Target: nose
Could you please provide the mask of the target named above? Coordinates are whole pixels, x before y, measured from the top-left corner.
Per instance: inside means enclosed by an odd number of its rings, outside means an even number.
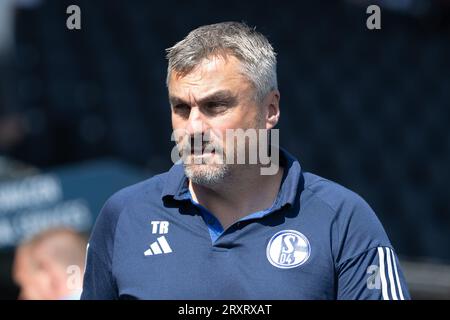
[[[186,132],[191,136],[192,136],[203,133],[207,128],[207,125],[204,118],[202,113],[201,112],[198,107],[192,107],[190,111],[190,112],[186,128]]]

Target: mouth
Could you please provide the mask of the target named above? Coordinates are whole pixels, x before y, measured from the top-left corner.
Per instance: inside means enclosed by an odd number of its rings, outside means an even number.
[[[201,148],[190,148],[190,155],[194,155],[199,156],[210,154],[214,154],[216,153],[214,148],[206,150],[206,146],[202,146]]]
[[[204,149],[198,150],[191,150],[191,151],[190,155],[193,156],[200,156],[211,155],[215,154],[215,150],[209,151],[207,150],[206,152]]]
[[[200,148],[185,148],[184,158],[185,164],[190,165],[214,165],[223,164],[225,160],[220,155],[221,150],[216,150],[215,148],[211,148],[211,145]]]

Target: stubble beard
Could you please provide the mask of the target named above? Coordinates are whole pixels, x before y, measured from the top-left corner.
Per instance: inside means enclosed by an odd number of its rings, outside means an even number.
[[[226,178],[230,175],[230,169],[229,165],[225,164],[190,164],[184,166],[186,176],[191,180],[191,182],[198,185],[210,187],[219,184],[223,183]]]
[[[231,175],[231,165],[226,163],[226,158],[222,148],[217,143],[213,143],[214,149],[218,154],[194,155],[190,155],[190,150],[184,149],[183,153],[183,164],[186,177],[191,180],[192,183],[203,186],[210,187],[224,182],[225,179]],[[201,163],[197,163],[197,161],[201,161]]]

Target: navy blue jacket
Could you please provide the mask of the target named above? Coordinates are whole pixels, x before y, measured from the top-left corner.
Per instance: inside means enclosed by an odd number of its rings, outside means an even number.
[[[212,213],[192,200],[182,165],[176,163],[169,171],[117,192],[107,201],[97,220],[89,242],[82,299],[377,299],[409,299],[409,293],[395,252],[381,224],[373,211],[361,197],[346,188],[311,173],[303,172],[298,161],[282,149],[280,156],[281,162],[285,170],[278,196],[270,208],[250,214],[224,230]]]

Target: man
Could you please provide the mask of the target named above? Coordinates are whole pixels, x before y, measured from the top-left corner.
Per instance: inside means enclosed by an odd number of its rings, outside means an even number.
[[[280,168],[268,174],[262,174],[266,163],[236,162],[237,155],[244,153],[249,156],[256,152],[249,139],[239,145],[236,135],[226,137],[229,130],[275,130],[280,114],[276,74],[276,58],[272,47],[264,36],[242,23],[228,22],[200,27],[193,31],[183,40],[168,50],[168,70],[167,81],[174,134],[182,159],[167,172],[118,192],[108,200],[99,216],[90,239],[82,299],[405,299],[409,296],[397,257],[380,223],[368,205],[356,194],[334,183],[302,170],[297,160],[283,149],[271,149],[271,158]],[[258,150],[268,147],[264,135],[258,135]]]
[[[13,278],[20,288],[19,299],[28,300],[79,300],[82,287],[83,269],[84,271],[86,241],[83,237],[71,229],[61,228],[56,228],[45,231],[37,235],[22,244],[17,248],[13,268]]]

